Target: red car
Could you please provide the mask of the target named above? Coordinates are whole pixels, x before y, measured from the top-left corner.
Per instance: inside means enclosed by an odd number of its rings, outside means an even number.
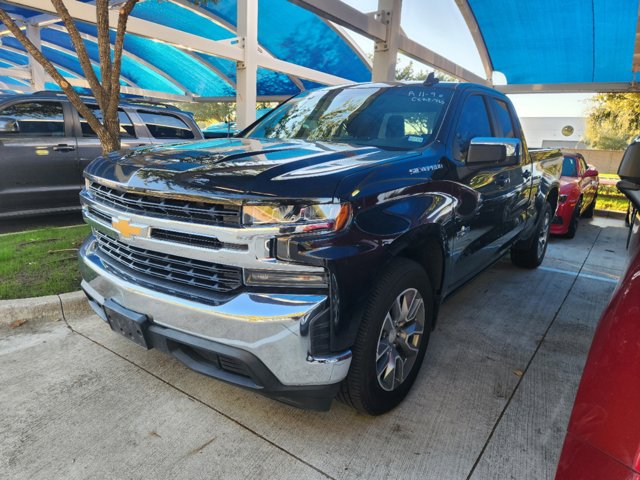
[[[587,164],[583,156],[577,153],[573,154],[566,153],[564,157],[563,167],[560,182],[560,191],[558,204],[555,216],[552,222],[550,233],[558,235],[563,235],[569,238],[573,238],[577,230],[580,216],[591,218],[595,208],[599,184],[598,171],[592,166]]]
[[[556,480],[640,480],[640,215],[636,212],[640,206],[640,142],[630,145],[625,153],[618,173],[622,179],[617,186],[630,200],[634,207],[630,228],[629,247],[630,261],[625,275],[618,285],[610,303],[600,319],[589,354],[575,401],[556,475]]]

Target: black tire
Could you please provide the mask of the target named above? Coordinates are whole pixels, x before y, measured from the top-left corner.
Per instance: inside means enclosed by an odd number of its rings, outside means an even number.
[[[536,268],[542,263],[548,245],[549,231],[551,223],[552,209],[549,203],[545,201],[534,235],[524,246],[516,245],[511,249],[511,260],[514,265],[525,268]]]
[[[374,286],[365,304],[358,334],[353,350],[352,363],[347,377],[342,384],[337,398],[364,414],[379,415],[387,412],[395,407],[406,397],[414,382],[423,360],[433,323],[434,306],[432,289],[427,274],[418,263],[402,258],[397,258],[382,274]],[[396,300],[407,292],[416,292],[412,298],[418,303],[418,294],[422,297],[424,317],[421,336],[416,333],[405,336],[406,332],[399,326],[393,329],[393,337],[389,335],[385,337],[385,328],[392,316],[393,309],[397,307]],[[411,360],[410,370],[405,373],[402,368],[398,368],[398,362],[393,362],[392,376],[383,374],[392,367],[393,352],[401,354],[404,350],[401,345],[411,344],[404,366]],[[415,330],[418,330],[420,313],[418,305],[414,317]],[[398,375],[404,376],[394,388]],[[382,386],[384,382],[388,386],[391,381],[391,390]],[[408,321],[404,325],[409,329],[412,322]],[[399,344],[395,349],[393,345],[397,340]],[[378,370],[382,371],[379,379]],[[379,355],[383,351],[386,355]],[[387,345],[389,349],[383,350]]]
[[[590,205],[585,210],[582,214],[583,219],[584,218],[592,218],[594,214],[595,206],[596,208],[597,197],[597,193],[596,193]]]
[[[576,234],[578,228],[580,216],[580,212],[582,203],[582,197],[575,207],[571,219],[565,238],[570,239],[574,238]]]

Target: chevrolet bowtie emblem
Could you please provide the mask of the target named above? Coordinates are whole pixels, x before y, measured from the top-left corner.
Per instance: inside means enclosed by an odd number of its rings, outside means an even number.
[[[126,219],[116,218],[112,218],[112,224],[113,228],[117,230],[122,237],[127,238],[140,235],[145,227],[133,224],[132,224]]]

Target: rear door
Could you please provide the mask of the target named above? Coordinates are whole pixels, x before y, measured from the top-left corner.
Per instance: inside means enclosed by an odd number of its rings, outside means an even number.
[[[81,183],[81,179],[77,171],[77,160],[76,139],[72,131],[72,112],[66,102],[51,100],[30,100],[15,101],[0,108],[0,117],[15,119],[15,129],[11,132],[0,132],[0,166],[2,173],[0,177],[0,215],[12,214],[79,206],[78,193]]]

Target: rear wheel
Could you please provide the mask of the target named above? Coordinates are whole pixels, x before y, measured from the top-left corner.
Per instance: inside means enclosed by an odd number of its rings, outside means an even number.
[[[511,259],[513,264],[520,267],[531,268],[537,268],[542,262],[547,248],[549,233],[551,222],[551,216],[552,206],[547,202],[545,202],[541,214],[534,236],[522,249],[515,245],[511,250]]]
[[[584,212],[583,211],[582,217],[587,218],[591,218],[593,217],[597,199],[597,192],[591,203]]]
[[[382,414],[392,409],[402,401],[412,387],[424,357],[433,321],[433,295],[428,276],[420,265],[410,260],[399,258],[386,270],[373,288],[365,307],[353,353],[349,374],[343,383],[338,398],[363,413],[374,415]]]

